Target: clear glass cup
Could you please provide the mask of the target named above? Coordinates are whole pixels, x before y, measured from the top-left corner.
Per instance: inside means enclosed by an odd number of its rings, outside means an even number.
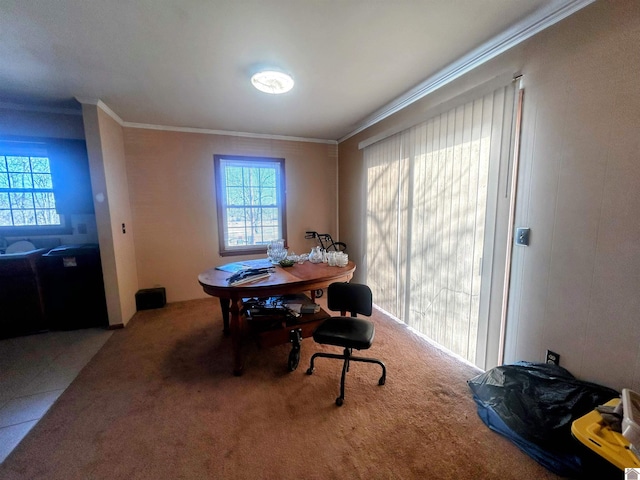
[[[279,262],[287,257],[287,250],[284,246],[284,240],[278,240],[270,243],[267,247],[267,255],[273,264],[279,263]]]
[[[343,252],[337,252],[336,257],[336,266],[341,267],[346,267],[348,263],[348,255]]]

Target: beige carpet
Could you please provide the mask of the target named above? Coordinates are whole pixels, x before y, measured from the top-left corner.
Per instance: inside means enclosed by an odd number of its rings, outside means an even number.
[[[261,350],[251,343],[246,349],[246,373],[241,377],[231,376],[230,340],[223,336],[218,302],[214,298],[169,304],[163,309],[139,312],[124,330],[118,330],[0,468],[1,479],[443,479],[538,479],[557,478],[480,422],[466,380],[476,375],[477,371],[442,352],[378,312],[372,317],[377,327],[375,345],[366,353],[385,360],[388,370],[386,386],[378,386],[379,366],[355,363],[347,377],[345,406],[335,407],[341,365],[337,360],[317,359],[315,374],[305,375],[310,355],[318,348],[310,338],[303,341],[301,365],[291,374],[286,368],[288,345]]]

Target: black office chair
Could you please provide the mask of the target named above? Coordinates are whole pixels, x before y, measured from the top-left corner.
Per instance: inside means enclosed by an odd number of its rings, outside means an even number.
[[[375,329],[374,324],[367,319],[356,318],[357,314],[370,316],[372,312],[372,293],[368,286],[360,284],[338,282],[331,284],[328,288],[328,308],[333,311],[340,311],[342,316],[329,318],[317,327],[313,334],[314,341],[320,344],[334,345],[345,348],[342,355],[330,353],[318,352],[313,354],[307,374],[311,375],[314,370],[314,362],[317,357],[332,358],[343,360],[343,364],[340,388],[340,395],[336,400],[336,405],[341,406],[344,401],[345,377],[351,362],[359,362],[376,363],[382,367],[382,375],[378,381],[378,385],[384,385],[386,378],[386,367],[379,359],[352,356],[352,349],[362,350],[370,348],[374,339]],[[350,317],[345,316],[346,312],[350,312]]]

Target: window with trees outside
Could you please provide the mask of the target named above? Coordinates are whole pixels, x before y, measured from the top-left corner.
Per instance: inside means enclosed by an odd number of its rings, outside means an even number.
[[[279,158],[214,155],[214,164],[217,192],[218,227],[220,251],[221,256],[264,253],[268,244],[275,240],[286,238],[285,182],[284,159]]]
[[[54,193],[50,163],[46,151],[29,154],[0,150],[0,227],[27,227],[58,226],[62,225],[62,220],[56,209],[56,199]]]

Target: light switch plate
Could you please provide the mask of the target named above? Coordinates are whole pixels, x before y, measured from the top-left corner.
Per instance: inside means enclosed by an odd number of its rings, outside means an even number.
[[[515,241],[516,245],[529,246],[530,238],[530,228],[522,227],[520,227],[516,229]]]

